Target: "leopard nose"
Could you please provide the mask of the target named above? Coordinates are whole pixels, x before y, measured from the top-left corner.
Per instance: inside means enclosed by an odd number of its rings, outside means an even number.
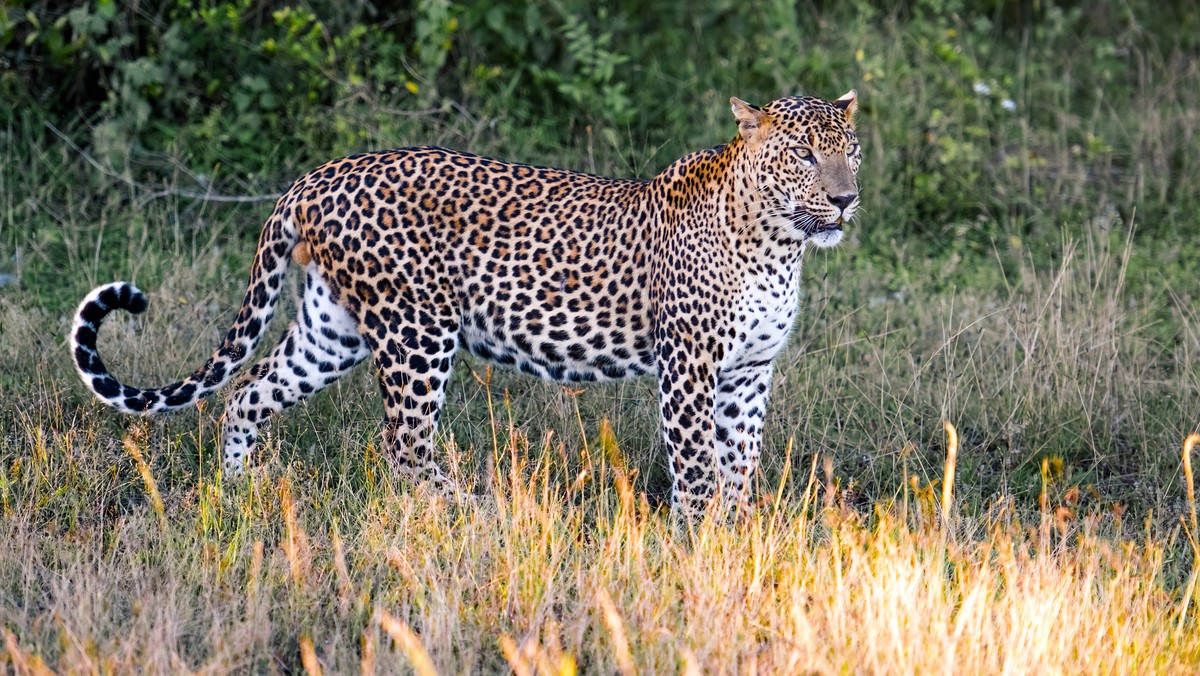
[[[858,197],[857,193],[850,193],[837,196],[830,195],[828,198],[829,202],[835,206],[843,210],[849,207],[852,202]]]

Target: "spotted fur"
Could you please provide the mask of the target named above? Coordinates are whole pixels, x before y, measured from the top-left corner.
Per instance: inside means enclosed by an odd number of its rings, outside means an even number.
[[[122,281],[95,289],[80,305],[70,343],[82,380],[102,401],[127,412],[157,413],[187,406],[225,385],[255,350],[276,306],[290,256],[304,268],[306,281],[298,315],[274,350],[236,382],[223,419],[224,465],[229,472],[239,471],[253,450],[259,427],[275,413],[321,390],[371,355],[385,400],[384,448],[401,474],[454,491],[435,459],[433,437],[455,353],[461,348],[492,362],[554,381],[603,381],[650,374],[659,377],[659,405],[673,483],[673,507],[685,516],[696,516],[718,494],[745,506],[759,459],[773,360],[785,345],[797,311],[802,254],[808,246],[834,247],[858,206],[857,172],[861,156],[852,121],[857,96],[852,92],[832,103],[811,97],[786,97],[759,108],[731,98],[739,133],[729,144],[687,155],[650,180],[624,180],[504,162],[431,146],[364,154],[329,162],[296,181],[278,202],[262,233],[245,298],[232,328],[211,358],[185,380],[153,390],[124,386],[107,371],[95,347],[102,318],[115,309],[142,312],[147,300],[135,287]]]

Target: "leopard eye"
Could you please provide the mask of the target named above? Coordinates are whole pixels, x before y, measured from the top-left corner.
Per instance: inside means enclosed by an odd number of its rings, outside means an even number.
[[[815,158],[811,149],[804,147],[793,147],[792,151],[800,160],[809,164],[815,164]]]
[[[858,143],[853,143],[848,146],[847,151],[847,156],[852,157],[856,156],[859,153],[860,147]]]

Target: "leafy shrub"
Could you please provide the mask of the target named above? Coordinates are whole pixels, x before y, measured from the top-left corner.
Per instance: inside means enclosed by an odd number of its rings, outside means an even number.
[[[1128,180],[1154,119],[1134,114],[1145,130],[1077,122],[1109,107],[1138,111],[1152,104],[1130,98],[1148,89],[1135,62],[1164,63],[1177,58],[1180,72],[1195,71],[1194,49],[1200,45],[1194,12],[1142,2],[1034,3],[921,0],[889,3],[708,0],[700,3],[563,0],[421,0],[401,3],[327,0],[280,4],[249,0],[158,0],[149,2],[12,0],[1,15],[0,123],[20,106],[34,106],[90,134],[90,150],[122,171],[157,172],[161,162],[130,166],[130,159],[167,153],[203,179],[220,168],[225,181],[277,182],[335,154],[395,144],[439,141],[572,166],[645,175],[717,133],[730,134],[726,101],[730,94],[761,102],[789,92],[835,96],[853,86],[863,94],[863,132],[875,156],[872,202],[887,209],[897,229],[937,236],[958,229],[972,233],[975,247],[986,248],[1002,227],[1019,229],[1033,211],[1081,209],[1088,196],[1064,193],[1064,173],[1085,171],[1099,182]],[[1195,209],[1195,196],[1168,177],[1195,169],[1195,154],[1184,139],[1157,144],[1147,189],[1179,196],[1186,208]],[[1019,193],[985,189],[992,185],[1021,186]]]
[[[0,32],[11,63],[1,80],[4,93],[28,99],[59,115],[76,111],[96,122],[92,137],[97,153],[120,158],[136,145],[157,151],[182,149],[206,163],[218,159],[210,149],[220,149],[220,157],[248,175],[270,167],[273,147],[328,143],[332,128],[321,113],[367,82],[404,81],[399,66],[416,50],[394,42],[390,32],[368,30],[369,4],[315,3],[271,9],[256,0],[163,1],[155,5],[120,6],[113,0],[93,0],[65,9],[53,2],[20,2],[7,14]],[[402,33],[410,30],[417,16],[401,13],[388,17]],[[435,57],[426,48],[416,62],[423,64]]]

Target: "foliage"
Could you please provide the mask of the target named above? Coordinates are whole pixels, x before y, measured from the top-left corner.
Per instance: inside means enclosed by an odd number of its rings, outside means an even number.
[[[9,118],[23,105],[36,105],[48,115],[90,125],[91,152],[119,170],[162,181],[162,154],[185,164],[200,189],[242,184],[278,186],[280,181],[331,156],[375,146],[443,140],[438,128],[458,129],[459,145],[529,147],[525,160],[585,147],[593,170],[597,153],[620,173],[649,174],[684,152],[728,134],[723,101],[731,94],[762,101],[799,90],[832,97],[853,86],[863,89],[866,124],[887,172],[878,196],[918,233],[934,237],[983,216],[988,227],[969,228],[979,248],[1046,208],[1055,216],[1079,207],[1077,197],[1060,193],[1063,173],[1086,171],[1099,183],[1144,172],[1146,189],[1173,194],[1190,214],[1198,211],[1196,196],[1134,158],[1147,139],[1141,128],[1071,123],[1084,111],[1114,108],[1144,111],[1155,93],[1137,63],[1179,64],[1194,71],[1194,61],[1178,62],[1197,41],[1183,30],[1196,16],[1143,3],[1025,4],[924,0],[886,5],[865,2],[798,5],[780,0],[594,4],[578,0],[524,0],[508,3],[438,0],[391,4],[316,2],[293,5],[244,0],[119,4],[112,0],[60,3],[18,0],[0,18],[0,45],[6,53],[0,84]],[[1186,144],[1165,142],[1154,163],[1175,172],[1192,170],[1198,161]],[[1017,185],[1018,193],[979,194],[978,185]],[[1064,136],[1046,138],[1030,130],[1058,126]],[[715,124],[725,130],[715,137],[696,134]],[[463,117],[475,123],[461,131]]]

